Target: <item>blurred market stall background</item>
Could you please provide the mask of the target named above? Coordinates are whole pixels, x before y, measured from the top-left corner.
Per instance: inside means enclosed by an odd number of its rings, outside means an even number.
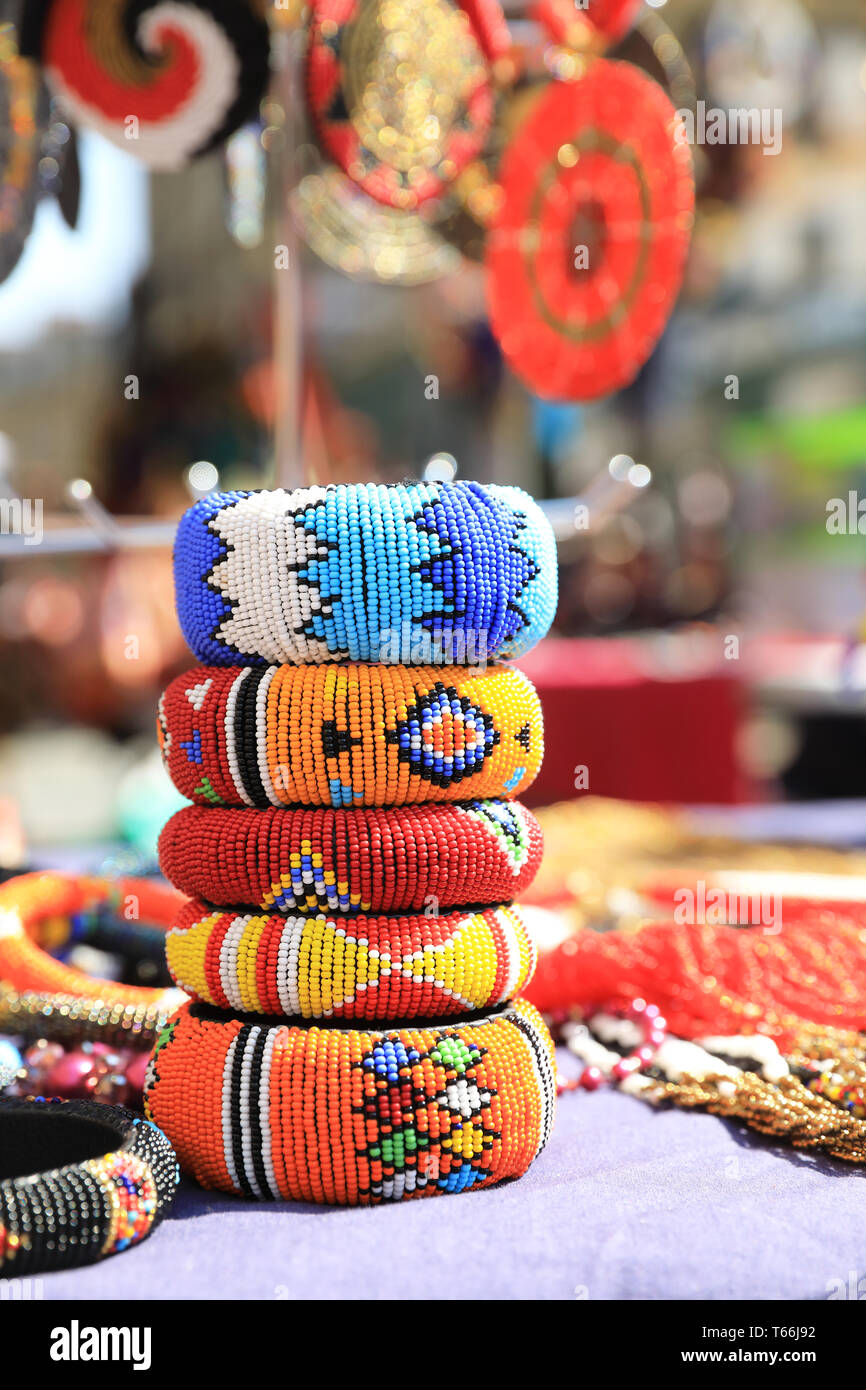
[[[461,477],[519,483],[541,498],[559,500],[561,599],[555,635],[525,663],[544,700],[550,753],[533,793],[536,805],[587,793],[698,804],[861,795],[866,735],[866,566],[856,520],[842,533],[828,528],[828,501],[861,493],[866,477],[866,19],[860,0],[671,0],[643,7],[638,29],[616,52],[652,69],[685,63],[706,106],[779,108],[785,117],[780,151],[733,144],[696,148],[697,217],[683,294],[658,348],[632,386],[595,404],[552,403],[535,398],[506,367],[486,320],[481,268],[457,256],[444,278],[412,288],[338,274],[301,243],[286,211],[286,191],[305,171],[292,106],[276,80],[256,126],[178,174],[151,172],[97,135],[79,131],[80,203],[73,228],[54,197],[43,199],[19,263],[0,287],[0,497],[42,500],[47,527],[87,531],[87,545],[27,545],[0,535],[0,867],[57,860],[88,845],[96,864],[121,841],[146,859],[175,796],[158,763],[152,726],[158,690],[190,661],[175,622],[166,545],[114,548],[111,519],[172,523],[194,495],[214,487],[266,487],[282,476],[273,436],[293,410],[308,480],[396,480],[455,465]],[[576,499],[625,486],[629,503],[589,532],[569,521]],[[69,127],[56,121],[57,165],[73,181]],[[300,273],[280,279],[274,249],[285,244]],[[528,23],[506,5],[517,32]]]

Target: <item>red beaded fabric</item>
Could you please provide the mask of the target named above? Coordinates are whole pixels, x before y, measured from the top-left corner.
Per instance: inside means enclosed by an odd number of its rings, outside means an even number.
[[[159,844],[160,865],[167,878],[180,890],[217,905],[253,905],[268,911],[300,913],[441,912],[459,905],[497,905],[513,901],[532,882],[540,862],[543,838],[536,818],[517,802],[480,801],[465,804],[379,809],[241,809],[190,807],[176,813],[163,829]]]
[[[856,1031],[866,1030],[866,909],[860,904],[799,903],[786,899],[783,930],[706,923],[649,922],[635,929],[601,933],[581,928],[552,949],[541,953],[532,985],[526,991],[536,1006],[550,1014],[566,1013],[573,1008],[596,1009],[615,1003],[627,1005],[638,996],[660,1005],[672,1033],[688,1039],[759,1031],[773,1037],[784,1049],[802,1021]]]

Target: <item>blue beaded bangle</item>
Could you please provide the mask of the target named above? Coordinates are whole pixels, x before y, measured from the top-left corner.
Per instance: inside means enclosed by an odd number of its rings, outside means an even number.
[[[358,660],[395,664],[476,665],[522,655],[548,632],[557,603],[556,547],[551,527],[536,503],[521,488],[458,482],[445,484],[345,485],[276,491],[216,493],[201,500],[181,518],[174,553],[177,610],[185,638],[199,661],[221,666]]]

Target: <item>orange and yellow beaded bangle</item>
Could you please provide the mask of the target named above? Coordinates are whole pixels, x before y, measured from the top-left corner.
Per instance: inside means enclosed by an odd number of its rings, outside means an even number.
[[[198,1001],[241,1012],[301,1018],[380,1019],[420,1017],[433,1018],[470,1012],[504,1002],[531,980],[537,955],[520,909],[515,906],[437,916],[286,917],[214,910],[199,900],[183,908],[166,944],[167,965],[176,983]]]
[[[289,1199],[345,1205],[365,1205],[486,1186],[524,1173],[548,1140],[555,1107],[554,1052],[551,1037],[536,1009],[517,998],[492,1013],[442,1025],[396,1023],[375,1031],[362,1027],[325,1027],[235,1018],[199,1004],[186,1004],[162,1032],[152,1056],[145,1088],[145,1112],[168,1135],[184,1168],[204,1186],[264,1199]]]
[[[493,666],[473,675],[461,667],[412,667],[351,663],[334,666],[313,665],[228,668],[197,667],[174,680],[159,701],[158,731],[163,757],[174,783],[185,796],[202,804],[248,806],[383,806],[517,796],[534,781],[544,752],[540,702],[530,681],[515,668]]]
[[[531,884],[541,858],[542,834],[536,818],[519,803],[489,800],[452,805],[341,809],[321,808],[287,808],[249,809],[189,807],[176,813],[163,828],[159,843],[160,865],[166,877],[184,892],[217,905],[243,905],[287,913],[426,912],[434,915],[462,904],[485,906],[511,902]]]
[[[104,879],[54,873],[34,873],[13,877],[0,886],[0,982],[17,992],[35,992],[93,999],[96,995],[106,1016],[117,1010],[175,1008],[181,999],[176,990],[149,988],[96,979],[51,957],[47,949],[65,945],[74,938],[83,920],[93,913],[113,912],[132,929],[141,919],[165,926],[172,922],[183,899],[166,885],[138,878]]]

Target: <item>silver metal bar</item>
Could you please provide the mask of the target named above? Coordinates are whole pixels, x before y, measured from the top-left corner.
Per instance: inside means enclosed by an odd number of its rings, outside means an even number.
[[[288,265],[274,267],[274,361],[276,404],[274,440],[274,486],[294,489],[309,482],[303,460],[303,311],[300,240],[290,213],[290,193],[298,179],[297,154],[301,130],[297,95],[303,88],[302,72],[303,34],[294,30],[274,34],[277,57],[277,77],[275,89],[284,112],[284,145],[279,154],[283,184],[280,199],[279,232],[288,258]]]
[[[50,520],[40,540],[36,541],[19,535],[0,535],[0,561],[27,558],[37,558],[45,555],[111,553],[124,550],[171,548],[176,530],[176,521],[137,521],[127,524],[119,522],[112,535],[95,529],[87,524],[51,525]]]
[[[129,521],[113,518],[116,524],[111,529],[92,526],[89,518],[79,524],[69,523],[62,517],[47,518],[42,537],[37,541],[22,535],[0,534],[0,561],[43,557],[47,555],[106,554],[127,550],[168,549],[172,547],[177,526],[177,521],[140,519]],[[562,544],[596,531],[603,522],[635,500],[640,490],[626,481],[612,482],[606,470],[589,484],[584,494],[561,499],[542,500],[539,504],[551,523],[557,542]],[[586,507],[588,519],[579,525],[576,520],[578,509]]]

